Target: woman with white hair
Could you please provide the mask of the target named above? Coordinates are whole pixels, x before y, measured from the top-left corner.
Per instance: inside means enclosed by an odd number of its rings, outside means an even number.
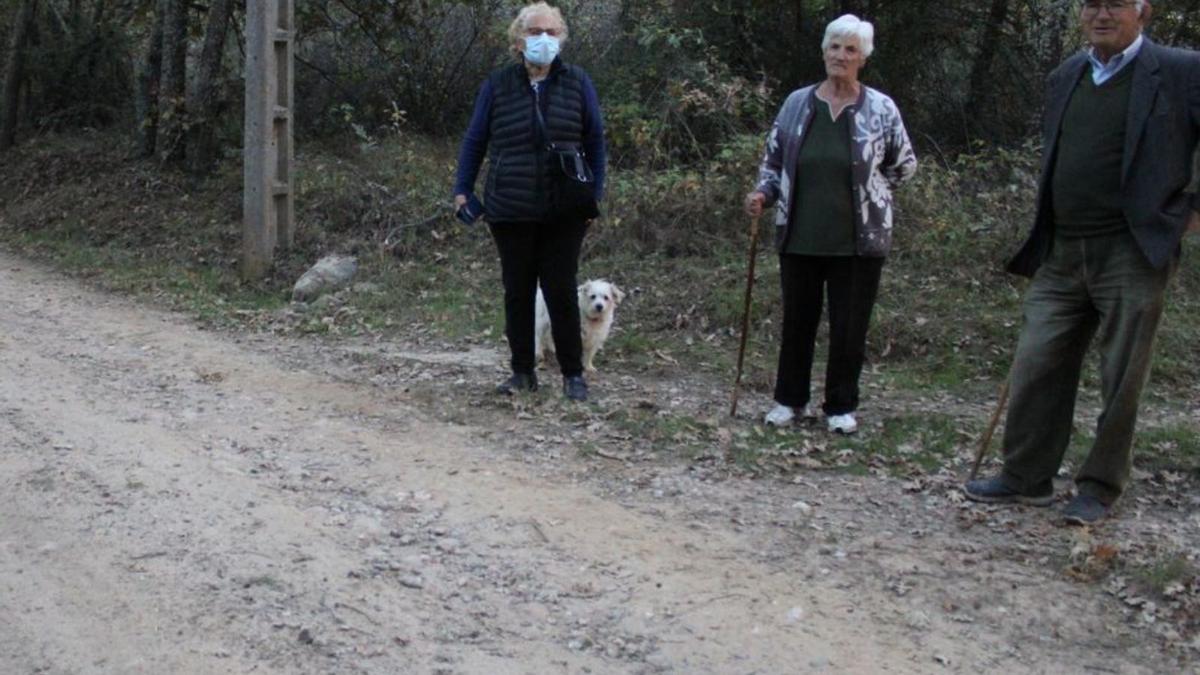
[[[811,372],[824,295],[828,299],[830,334],[823,408],[831,432],[852,433],[857,430],[856,412],[869,320],[877,294],[883,262],[890,248],[893,222],[893,189],[913,175],[917,162],[897,107],[888,96],[859,82],[859,73],[873,49],[874,26],[852,15],[845,15],[829,23],[821,44],[827,79],[790,93],[768,136],[757,187],[745,197],[745,212],[757,218],[766,207],[775,206],[775,244],[780,257],[783,325],[773,409],[766,414],[766,423],[779,426],[817,417],[809,405]]]
[[[580,249],[589,222],[597,215],[596,204],[603,196],[606,152],[597,93],[588,75],[580,67],[565,64],[558,55],[569,34],[560,10],[542,1],[521,8],[508,30],[515,62],[492,73],[481,87],[460,152],[454,195],[456,211],[463,221],[485,218],[498,248],[503,279],[506,332],[511,352],[512,375],[496,389],[504,394],[538,389],[535,368],[535,299],[539,284],[547,305],[557,358],[563,377],[563,394],[571,400],[584,401],[589,393],[583,375],[581,331],[576,278]],[[486,154],[489,164],[482,207],[473,197],[475,181]],[[566,174],[580,180],[564,188]]]

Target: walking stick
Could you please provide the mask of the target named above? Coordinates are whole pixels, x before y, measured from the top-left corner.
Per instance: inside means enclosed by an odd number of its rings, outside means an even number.
[[[1007,402],[1012,375],[1011,368],[1009,373],[1000,389],[999,398],[995,409],[977,450],[968,481],[972,481],[976,479],[982,461],[989,448],[992,437]]]
[[[751,223],[748,269],[740,343],[737,362],[735,382],[732,393],[730,416],[735,418],[737,409],[739,390],[749,327],[750,312],[757,248],[759,224],[759,217],[755,216]]]

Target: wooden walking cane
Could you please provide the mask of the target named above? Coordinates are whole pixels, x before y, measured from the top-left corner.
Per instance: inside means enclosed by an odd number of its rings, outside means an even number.
[[[989,448],[991,440],[1007,401],[1012,374],[1011,369],[1000,390],[998,402],[977,450],[968,481],[972,481],[976,479],[982,461]]]
[[[735,382],[732,390],[730,417],[735,417],[737,409],[739,390],[749,327],[750,314],[756,257],[759,225],[759,216],[754,216],[751,223],[748,269],[740,343],[737,362]]]

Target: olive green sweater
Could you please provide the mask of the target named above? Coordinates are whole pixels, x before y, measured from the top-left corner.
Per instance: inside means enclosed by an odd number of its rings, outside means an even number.
[[[832,256],[853,256],[856,252],[851,166],[850,113],[844,110],[834,122],[828,102],[818,100],[813,113],[813,117],[799,153],[795,177],[795,212],[793,224],[785,249],[788,254]]]
[[[1134,68],[1130,65],[1101,85],[1095,85],[1089,68],[1085,70],[1072,94],[1063,118],[1052,180],[1051,192],[1056,233],[1070,237],[1087,237],[1113,233],[1129,227],[1122,209],[1121,188],[1121,174],[1132,79]]]

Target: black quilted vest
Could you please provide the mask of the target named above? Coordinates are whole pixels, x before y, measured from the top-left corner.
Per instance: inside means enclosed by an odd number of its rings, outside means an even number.
[[[523,64],[518,63],[492,73],[490,77],[493,94],[489,142],[489,168],[484,191],[485,217],[490,222],[520,222],[541,221],[546,218],[550,164],[547,160],[546,143],[539,130],[534,109],[535,95]],[[546,79],[541,83],[536,100],[541,104],[549,138],[551,142],[581,144],[583,135],[585,107],[581,70],[556,58]]]

